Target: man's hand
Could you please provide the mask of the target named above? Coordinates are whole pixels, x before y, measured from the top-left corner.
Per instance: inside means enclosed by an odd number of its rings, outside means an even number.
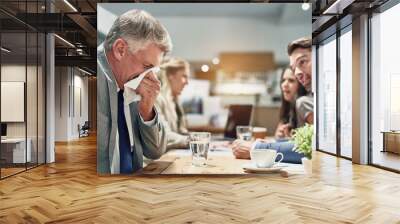
[[[235,140],[232,144],[232,151],[234,156],[238,159],[250,159],[250,150],[253,142],[249,141]]]
[[[289,124],[280,124],[277,129],[276,132],[275,137],[278,138],[282,138],[289,137],[290,135],[291,125]]]
[[[144,121],[149,121],[153,119],[155,115],[155,111],[153,109],[155,101],[159,93],[161,88],[161,84],[154,73],[152,72],[146,75],[141,82],[136,90],[137,94],[141,95],[142,98],[138,104],[139,106],[139,112]]]

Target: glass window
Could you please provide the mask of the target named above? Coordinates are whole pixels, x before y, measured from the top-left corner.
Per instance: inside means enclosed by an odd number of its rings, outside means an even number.
[[[2,134],[1,147],[1,160],[2,165],[1,176],[5,177],[25,170],[26,161],[30,162],[31,157],[30,142],[26,140],[26,123],[25,112],[26,106],[25,102],[26,94],[26,76],[27,72],[26,59],[26,32],[1,33],[1,47],[8,50],[1,50],[1,106],[1,122],[5,130]]]
[[[400,34],[396,28],[400,19],[400,3],[382,13],[374,15],[371,20],[372,37],[371,38],[372,43],[371,56],[372,63],[371,64],[372,71],[371,76],[371,109],[370,114],[372,123],[371,127],[372,153],[372,163],[393,169],[400,170],[400,103],[399,99],[400,91],[400,71],[398,55],[400,51],[400,46],[398,42],[400,39]]]
[[[320,44],[318,50],[318,90],[317,94],[318,100],[318,147],[320,150],[332,153],[336,153],[336,38],[334,35],[324,43]]]
[[[352,37],[351,26],[345,29],[339,40],[340,40],[340,131],[341,155],[350,158],[352,157]]]
[[[37,53],[38,37],[36,32],[27,32],[27,46],[28,52],[27,71],[27,81],[26,83],[27,87],[26,100],[27,108],[26,106],[27,114],[27,135],[28,149],[32,152],[29,154],[30,158],[27,164],[28,169],[37,165],[37,156],[38,158],[37,150],[38,146],[37,141],[37,115],[38,117],[37,110],[37,93],[38,69],[37,65],[38,61]]]
[[[0,63],[1,73],[0,77],[1,103],[0,107],[1,115],[1,132],[2,137],[0,147],[0,179],[36,166],[45,162],[45,59],[46,55],[45,50],[45,35],[21,22],[16,20],[9,16],[0,12],[1,19],[7,19],[7,23],[0,23],[0,42],[1,52]],[[31,13],[36,13],[41,12],[44,1],[28,2],[24,1],[16,2],[10,1],[0,3],[1,6],[6,5],[11,7],[21,14],[26,12]]]

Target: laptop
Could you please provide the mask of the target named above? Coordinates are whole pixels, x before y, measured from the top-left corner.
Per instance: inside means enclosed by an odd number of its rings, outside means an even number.
[[[253,109],[253,105],[231,105],[230,104],[229,109],[228,117],[224,132],[224,136],[223,138],[219,137],[220,138],[216,137],[211,140],[216,141],[232,141],[236,140],[237,136],[236,135],[236,126],[245,125],[250,125],[251,123]]]
[[[1,123],[1,140],[5,140],[7,137],[7,124],[3,123]]]

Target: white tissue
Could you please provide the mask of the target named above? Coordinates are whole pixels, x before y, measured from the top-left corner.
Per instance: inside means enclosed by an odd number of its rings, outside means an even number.
[[[143,79],[148,73],[153,72],[154,74],[160,71],[160,68],[158,67],[154,67],[149,69],[148,69],[139,75],[135,78],[124,84],[124,92],[125,104],[129,104],[136,101],[140,101],[141,100],[141,96],[136,93],[135,91]]]

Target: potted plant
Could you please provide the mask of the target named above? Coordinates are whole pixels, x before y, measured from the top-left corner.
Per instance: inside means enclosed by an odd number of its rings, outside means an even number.
[[[305,171],[307,175],[311,175],[312,173],[312,144],[313,130],[313,126],[308,124],[305,125],[305,126],[295,129],[292,136],[292,142],[293,142],[295,146],[294,145],[293,151],[303,154],[304,156],[302,159],[302,163],[304,167]]]

